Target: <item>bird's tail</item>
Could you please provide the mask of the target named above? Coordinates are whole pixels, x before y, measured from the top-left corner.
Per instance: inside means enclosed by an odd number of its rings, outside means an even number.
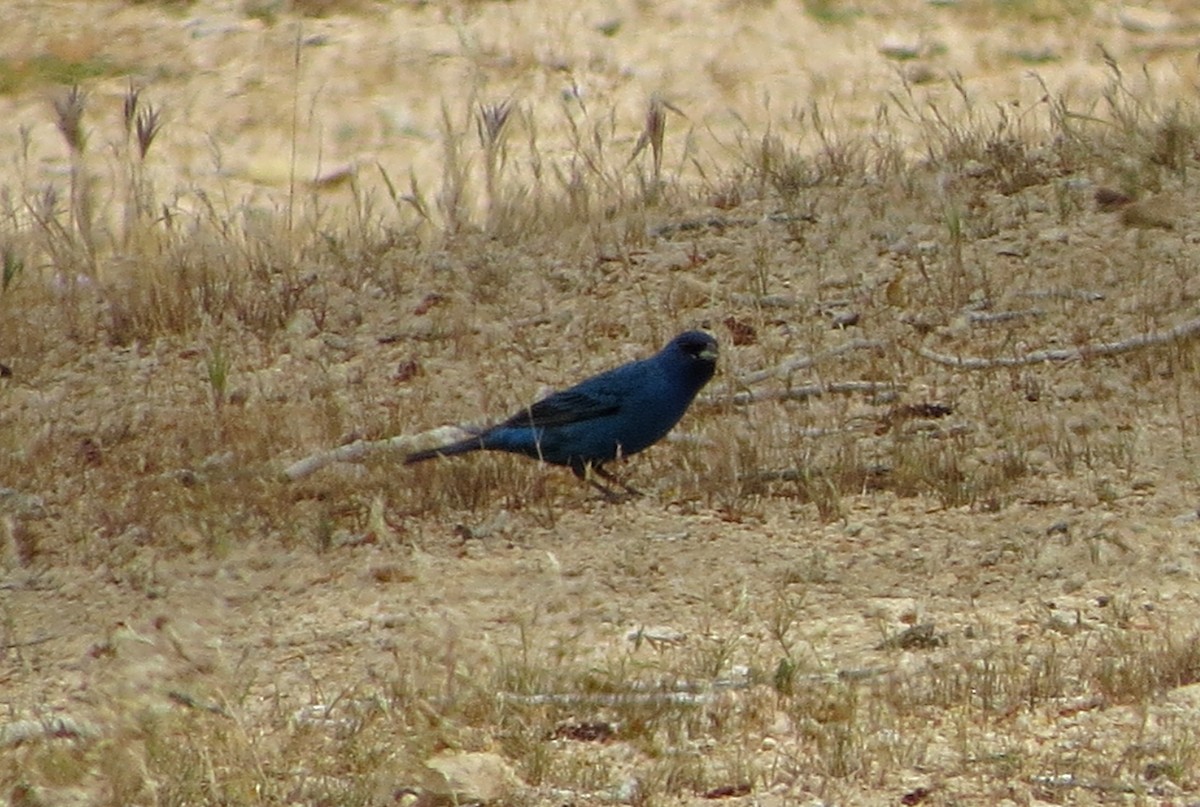
[[[450,444],[431,449],[415,452],[405,457],[404,464],[408,465],[439,457],[450,456],[468,453],[482,449],[483,445],[480,437],[476,436]]]

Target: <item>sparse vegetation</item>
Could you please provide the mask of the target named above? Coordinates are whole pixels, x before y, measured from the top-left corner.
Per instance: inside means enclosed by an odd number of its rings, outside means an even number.
[[[996,102],[954,71],[928,84],[897,73],[870,114],[853,116],[821,93],[759,127],[742,119],[708,139],[686,103],[648,91],[633,113],[571,81],[549,108],[484,79],[519,72],[498,57],[478,3],[440,12],[472,72],[460,95],[435,99],[422,123],[386,136],[425,137],[439,173],[381,158],[306,174],[301,165],[306,49],[327,46],[293,31],[277,55],[290,66],[285,190],[249,187],[225,167],[227,143],[187,113],[189,99],[153,82],[113,90],[113,72],[32,73],[0,89],[13,95],[64,82],[40,107],[42,141],[22,128],[0,195],[0,655],[9,665],[0,735],[0,799],[6,803],[495,804],[857,803],[1182,802],[1200,792],[1200,739],[1192,719],[1200,673],[1193,586],[1196,299],[1197,102],[1121,56],[1099,50],[1103,85],[1075,96],[1038,77],[1035,103]],[[722,370],[672,439],[623,468],[648,496],[618,507],[598,502],[566,472],[500,456],[400,470],[392,438],[505,413],[539,387],[580,377],[700,324],[722,340]],[[242,4],[240,34],[322,19],[428,14],[340,1]],[[1087,21],[1082,3],[959,4],[945,12],[961,19]],[[879,11],[868,6],[807,2],[796,12],[840,31]],[[564,34],[561,53],[520,55],[556,82],[575,52]],[[179,178],[199,142],[211,151],[212,176]],[[600,43],[631,35],[632,21],[588,21]],[[722,9],[752,23],[771,3]],[[596,50],[588,69],[621,75]]]

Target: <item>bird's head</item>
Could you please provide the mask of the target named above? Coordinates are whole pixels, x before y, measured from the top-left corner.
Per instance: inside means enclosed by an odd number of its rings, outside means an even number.
[[[712,377],[719,353],[717,341],[712,335],[701,331],[687,331],[676,336],[664,349],[664,353],[670,353],[683,361],[687,373],[698,380],[702,386]]]

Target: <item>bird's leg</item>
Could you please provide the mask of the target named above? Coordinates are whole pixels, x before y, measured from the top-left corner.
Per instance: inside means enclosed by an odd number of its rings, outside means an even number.
[[[607,481],[617,484],[622,488],[631,496],[639,497],[643,495],[640,491],[625,482],[598,464],[591,465],[593,471],[598,475]]]
[[[589,475],[586,480],[594,488],[602,495],[607,502],[615,504],[624,501],[627,497],[600,483]]]
[[[572,465],[571,469],[576,476],[596,489],[610,503],[618,503],[627,498],[616,491],[598,481],[595,476],[599,475],[605,478],[612,479],[610,475],[594,463],[584,463],[579,465]]]

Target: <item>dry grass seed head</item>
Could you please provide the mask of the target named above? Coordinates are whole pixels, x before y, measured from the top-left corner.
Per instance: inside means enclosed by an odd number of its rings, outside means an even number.
[[[88,93],[78,85],[73,85],[67,90],[57,95],[53,102],[56,126],[73,155],[78,156],[85,151],[87,140],[87,133],[84,128],[83,121],[89,98]]]

